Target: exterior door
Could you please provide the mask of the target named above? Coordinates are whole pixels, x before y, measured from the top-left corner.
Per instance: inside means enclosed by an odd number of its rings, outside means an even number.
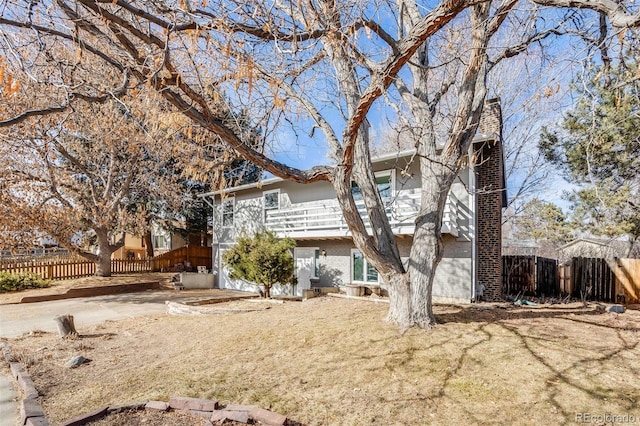
[[[295,271],[298,282],[296,289],[296,296],[303,296],[303,290],[307,290],[311,288],[311,278],[315,276],[315,248],[294,248],[295,266]]]

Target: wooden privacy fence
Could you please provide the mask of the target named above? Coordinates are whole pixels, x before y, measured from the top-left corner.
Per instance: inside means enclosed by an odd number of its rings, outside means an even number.
[[[188,246],[173,250],[164,254],[155,257],[151,260],[153,264],[153,270],[158,271],[173,271],[189,269],[198,266],[205,266],[210,270],[212,266],[212,248],[201,246]]]
[[[509,295],[519,295],[546,297],[556,297],[560,293],[558,277],[558,269],[557,260],[533,256],[503,256],[502,260],[503,268],[502,273],[503,293]]]
[[[613,269],[616,279],[616,295],[624,297],[624,303],[631,304],[640,304],[640,259],[616,259],[612,262],[614,266]]]
[[[616,280],[614,272],[610,267],[607,260],[602,258],[573,258],[571,264],[572,296],[589,300],[607,302],[612,303],[616,303]]]
[[[568,296],[593,301],[616,303],[636,304],[640,303],[640,259],[574,258],[567,262],[558,264],[556,260],[530,256],[503,256],[503,295],[515,295],[520,294],[528,296],[564,297]]]
[[[517,256],[502,256],[502,280],[503,286],[502,293],[509,295],[516,295],[519,293],[529,295],[535,295],[535,256]]]
[[[40,276],[44,279],[57,280],[72,279],[95,275],[95,263],[85,260],[74,259],[72,260],[64,260],[45,262],[40,262],[32,261],[28,262],[4,263],[0,264],[0,271],[13,274],[28,273],[33,273]],[[152,260],[111,260],[111,270],[113,274],[124,273],[151,272]]]

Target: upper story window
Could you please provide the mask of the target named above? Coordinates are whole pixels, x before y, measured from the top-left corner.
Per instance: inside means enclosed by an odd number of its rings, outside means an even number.
[[[234,223],[235,198],[228,198],[223,200],[222,201],[222,227],[232,227]]]
[[[169,249],[169,242],[168,238],[164,235],[154,235],[152,239],[152,242],[153,248],[158,249]]]
[[[377,185],[378,192],[383,200],[389,199],[394,196],[395,186],[395,170],[388,170],[375,173],[376,187]],[[361,190],[355,182],[352,182],[352,193],[355,200],[361,200],[362,198]]]
[[[280,190],[274,190],[272,191],[267,191],[263,192],[263,200],[264,214],[266,219],[267,211],[272,210],[278,210],[280,207]]]

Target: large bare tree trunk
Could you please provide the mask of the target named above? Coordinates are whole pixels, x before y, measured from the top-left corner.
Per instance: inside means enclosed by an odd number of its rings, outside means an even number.
[[[409,274],[392,274],[389,278],[387,283],[389,290],[389,299],[390,305],[386,320],[395,324],[403,331],[411,327],[411,310],[410,306],[411,300],[411,292]]]
[[[152,235],[150,230],[146,230],[148,231],[143,235],[146,252],[146,257],[150,258],[154,257],[154,250],[153,246]]]
[[[428,328],[436,324],[435,318],[432,308],[432,292],[436,269],[442,257],[443,246],[439,229],[437,232],[437,237],[433,229],[437,226],[434,222],[416,229],[414,240],[411,250],[410,258],[420,260],[410,262],[408,272],[411,279],[411,298],[410,302],[411,316],[411,321],[410,326],[416,326],[422,328]]]
[[[96,276],[105,277],[111,277],[111,256],[113,252],[124,245],[124,237],[115,245],[110,244],[109,237],[109,233],[103,229],[96,229],[96,233],[99,249],[99,253],[94,261],[96,265]]]
[[[96,266],[96,270],[95,275],[101,277],[111,277],[111,260],[109,255],[103,255],[101,254],[96,262],[95,261]]]

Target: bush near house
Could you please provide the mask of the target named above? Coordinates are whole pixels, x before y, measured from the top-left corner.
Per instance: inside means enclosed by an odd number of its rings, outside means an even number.
[[[295,241],[290,238],[278,238],[270,231],[256,233],[253,237],[242,237],[237,240],[237,244],[223,254],[223,260],[231,269],[231,279],[241,279],[264,286],[264,296],[269,299],[271,287],[277,283],[284,285],[296,285],[297,281],[294,273],[294,260],[291,252],[295,246]]]
[[[51,286],[51,282],[47,280],[44,280],[37,275],[32,273],[22,274],[11,274],[4,272],[0,272],[0,293],[15,291],[19,291],[34,288],[43,288]]]

